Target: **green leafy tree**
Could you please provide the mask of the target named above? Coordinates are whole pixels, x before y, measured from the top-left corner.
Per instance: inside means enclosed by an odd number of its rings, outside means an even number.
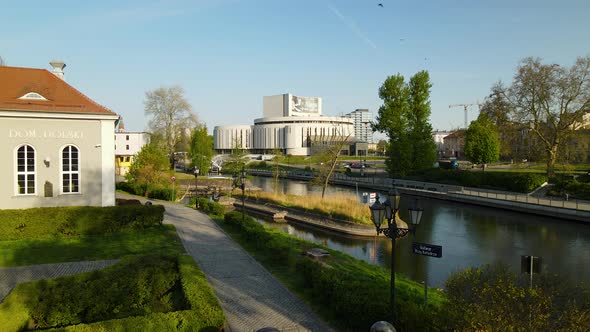
[[[193,167],[196,166],[199,168],[200,174],[208,174],[211,166],[211,161],[214,154],[213,143],[213,137],[207,133],[207,127],[204,125],[198,125],[192,132],[189,147],[189,154]]]
[[[388,136],[386,167],[390,176],[404,176],[411,172],[431,167],[436,159],[436,146],[431,134],[432,128],[428,120],[431,111],[429,97],[431,85],[429,81],[428,72],[422,71],[411,77],[410,82],[406,84],[402,75],[398,74],[387,78],[379,90],[379,97],[383,100],[383,104],[379,109],[376,121],[373,125],[373,130],[383,132]]]
[[[191,128],[197,124],[197,117],[192,111],[192,107],[184,96],[184,90],[179,86],[161,87],[155,90],[146,92],[146,98],[144,102],[146,116],[150,117],[148,125],[151,132],[160,135],[164,142],[163,147],[172,167],[174,166],[174,155],[175,149],[182,139],[183,130],[185,133],[187,128]],[[179,148],[183,148],[181,143]]]
[[[140,151],[136,156],[130,167],[129,171],[126,175],[126,179],[130,182],[140,186],[144,192],[144,196],[146,196],[151,188],[161,185],[166,182],[166,172],[170,167],[170,165],[167,154],[155,144],[151,144],[144,145]]]
[[[476,121],[472,121],[466,132],[464,152],[467,158],[474,163],[481,164],[491,163],[497,161],[499,158],[500,145],[497,131],[493,123],[485,115],[481,115]]]
[[[516,120],[525,125],[539,140],[545,150],[547,163],[547,175],[551,177],[555,172],[555,165],[560,154],[560,150],[583,122],[583,117],[590,108],[590,56],[585,56],[577,59],[574,65],[569,68],[554,64],[543,64],[539,58],[527,58],[522,61],[517,69],[512,85],[505,92],[515,109]]]
[[[408,85],[409,93],[409,99],[408,104],[409,110],[407,114],[408,118],[409,134],[413,150],[411,162],[413,170],[420,170],[432,168],[437,156],[437,150],[432,135],[432,127],[428,120],[431,113],[430,92],[432,85],[430,82],[428,71],[421,71],[412,76]]]

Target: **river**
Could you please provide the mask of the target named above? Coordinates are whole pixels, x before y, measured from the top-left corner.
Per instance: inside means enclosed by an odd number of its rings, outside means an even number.
[[[510,266],[515,271],[520,271],[521,255],[532,255],[542,257],[542,271],[558,274],[576,281],[590,282],[590,225],[491,208],[406,195],[402,196],[400,213],[402,218],[407,220],[407,207],[417,199],[424,212],[421,222],[414,237],[408,236],[397,241],[395,253],[396,265],[396,272],[404,274],[417,281],[427,280],[429,287],[442,287],[450,274],[458,270],[489,263],[502,262]],[[291,224],[280,224],[269,221],[260,221],[267,225],[280,229],[298,237],[330,247],[366,261],[390,269],[391,241],[383,237],[372,239],[347,236]],[[277,190],[290,194],[305,195],[321,192],[321,187],[304,182],[280,179]],[[416,255],[411,252],[412,241],[443,246],[442,257],[436,258]],[[265,191],[272,192],[274,187],[272,178],[254,177],[251,182]],[[358,194],[355,188],[331,186],[327,192],[348,192],[357,194],[360,201],[366,189],[359,189]]]

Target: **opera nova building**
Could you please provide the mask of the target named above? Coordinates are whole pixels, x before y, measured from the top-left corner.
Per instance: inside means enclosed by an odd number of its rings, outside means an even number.
[[[314,144],[323,140],[339,140],[347,137],[354,138],[354,124],[353,119],[341,117],[322,116],[322,99],[318,97],[302,97],[289,94],[269,96],[263,96],[263,118],[255,119],[253,125],[216,126],[213,133],[214,139],[214,148],[217,154],[230,154],[233,149],[240,148],[247,150],[250,154],[274,154],[280,151],[285,155],[310,155]]]

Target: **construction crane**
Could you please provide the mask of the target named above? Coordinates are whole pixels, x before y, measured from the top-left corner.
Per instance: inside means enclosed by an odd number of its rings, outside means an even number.
[[[462,104],[455,104],[449,105],[449,108],[456,107],[463,107],[464,109],[464,114],[465,128],[469,127],[468,126],[468,107],[473,106],[478,106],[478,109],[481,105],[481,103],[477,102],[476,103]]]

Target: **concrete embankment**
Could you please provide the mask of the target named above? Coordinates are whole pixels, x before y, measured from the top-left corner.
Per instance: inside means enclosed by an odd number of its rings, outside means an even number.
[[[374,226],[357,224],[351,222],[333,219],[325,216],[308,213],[299,209],[282,207],[277,205],[265,202],[259,202],[247,200],[244,205],[245,210],[271,218],[281,213],[286,221],[297,223],[305,226],[322,229],[349,235],[368,237],[373,237],[377,235]],[[238,209],[242,207],[241,202],[236,201],[233,205]],[[282,221],[274,219],[278,222]]]
[[[525,194],[488,190],[441,184],[384,178],[367,177],[365,178],[351,177],[341,174],[334,174],[330,180],[331,184],[351,187],[364,188],[378,192],[385,192],[393,188],[397,188],[400,192],[424,197],[503,209],[525,213],[552,217],[562,219],[590,223],[590,201],[565,201],[557,199],[539,198]],[[310,180],[314,177],[311,173],[302,171],[281,172],[281,177],[290,179],[303,180]],[[250,170],[251,175],[272,176],[272,172],[263,170]]]

